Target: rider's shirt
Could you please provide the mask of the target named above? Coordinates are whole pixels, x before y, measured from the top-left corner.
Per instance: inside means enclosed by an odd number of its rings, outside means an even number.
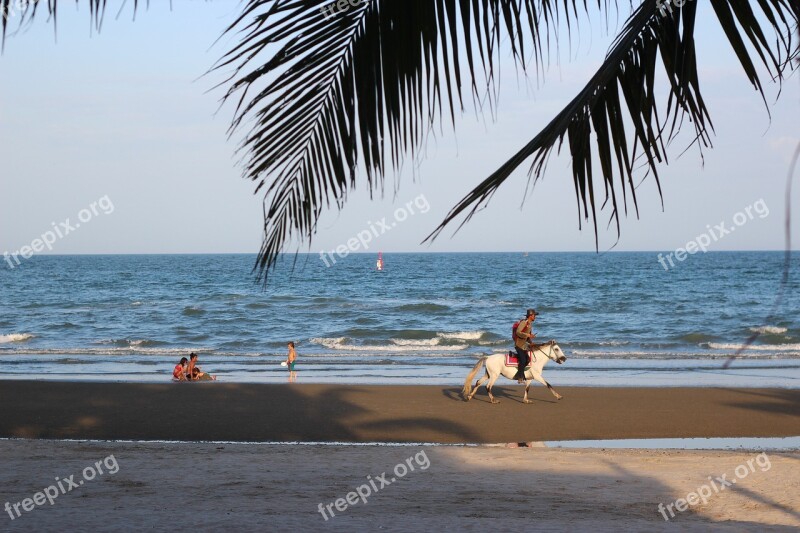
[[[517,328],[517,336],[515,339],[515,346],[523,350],[530,350],[529,337],[531,333],[531,324],[528,324],[526,320],[522,320]]]

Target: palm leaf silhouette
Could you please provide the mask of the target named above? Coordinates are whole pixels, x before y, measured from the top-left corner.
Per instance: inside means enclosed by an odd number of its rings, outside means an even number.
[[[238,42],[213,68],[227,73],[225,99],[236,106],[230,134],[245,130],[241,146],[244,173],[264,195],[264,238],[255,269],[264,280],[288,244],[297,237],[310,243],[323,208],[343,207],[349,191],[365,178],[371,194],[382,191],[386,174],[399,168],[405,156],[416,157],[430,128],[445,121],[454,124],[468,97],[478,107],[497,104],[492,97],[499,81],[498,64],[500,53],[509,49],[520,71],[543,68],[550,46],[558,45],[562,24],[571,34],[580,15],[608,17],[617,2],[578,0],[356,0],[332,14],[332,0],[248,0],[226,33],[238,35]],[[693,128],[694,143],[701,149],[711,146],[712,121],[701,92],[694,38],[699,0],[691,0],[679,8],[662,0],[630,3],[631,13],[597,71],[572,101],[522,148],[460,201],[426,240],[432,240],[460,217],[462,227],[514,171],[530,159],[529,175],[534,182],[544,174],[549,156],[565,147],[571,157],[579,223],[590,220],[598,243],[598,211],[609,205],[609,222],[615,222],[618,237],[620,212],[638,211],[633,175],[640,163],[652,175],[661,194],[658,166],[668,163],[667,148],[688,119]],[[793,34],[800,20],[799,0],[709,0],[717,23],[722,28],[751,85],[764,97],[758,64],[779,84],[799,53]],[[88,0],[93,21],[99,28],[107,0]],[[35,18],[39,1],[22,8],[20,25]],[[47,13],[55,21],[58,1],[48,0]],[[5,16],[14,2],[0,0],[0,8]],[[2,29],[4,38],[9,17],[3,16]],[[657,83],[659,72],[667,81]],[[595,192],[602,181],[602,195]]]

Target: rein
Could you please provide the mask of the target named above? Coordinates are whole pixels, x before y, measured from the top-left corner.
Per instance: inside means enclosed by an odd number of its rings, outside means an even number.
[[[552,357],[553,346],[554,347],[555,346],[555,342],[550,342],[549,345],[549,349],[547,354],[545,354],[547,358],[551,360],[552,361],[557,362],[557,360]],[[530,351],[531,357],[531,363],[535,362],[536,360],[536,352],[540,350],[537,350],[539,349]]]

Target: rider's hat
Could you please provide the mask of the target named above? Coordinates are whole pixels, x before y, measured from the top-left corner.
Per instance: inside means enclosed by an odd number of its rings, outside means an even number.
[[[530,308],[526,310],[526,318],[532,315],[537,316],[538,316],[539,313],[534,309]]]

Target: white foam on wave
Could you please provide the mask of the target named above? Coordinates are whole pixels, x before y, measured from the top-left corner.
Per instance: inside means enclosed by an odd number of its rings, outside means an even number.
[[[107,345],[125,344],[131,347],[136,347],[155,342],[151,340],[145,339],[104,339],[96,342],[96,344]]]
[[[437,346],[440,342],[440,338],[435,338],[431,339],[390,339],[395,345],[402,346],[415,346],[419,347],[432,346]]]
[[[329,348],[340,350],[363,352],[408,352],[431,351],[459,351],[467,349],[469,346],[465,344],[463,345],[439,346],[408,346],[374,345],[342,345],[330,347]]]
[[[33,355],[85,355],[92,356],[97,355],[101,356],[108,355],[135,355],[158,356],[187,356],[191,352],[195,352],[201,355],[205,354],[212,355],[246,355],[233,352],[219,352],[212,348],[197,347],[187,348],[174,348],[132,347],[110,347],[94,348],[72,347],[50,348],[19,348],[8,350],[4,349],[2,354]]]
[[[0,335],[0,344],[12,343],[17,342],[24,342],[34,338],[34,335],[26,333],[21,334],[16,334]]]
[[[335,338],[311,338],[310,341],[312,343],[319,344],[326,347],[331,348],[335,346],[343,344],[346,340],[346,337],[337,337]]]
[[[763,334],[782,334],[787,332],[787,328],[783,327],[776,326],[772,326],[766,325],[768,326],[754,327],[748,328],[753,332]]]
[[[642,351],[602,351],[580,350],[570,350],[566,353],[567,357],[574,356],[589,359],[638,359],[645,360],[649,359],[696,360],[702,360],[706,359],[713,360],[729,358],[733,353],[734,349],[727,349],[723,352],[714,353],[704,352],[664,352]],[[767,359],[784,358],[795,359],[800,355],[800,351],[791,351],[771,350],[773,351],[746,352],[738,357],[745,359]],[[730,345],[738,348],[740,345]]]
[[[595,350],[572,349],[567,351],[567,356],[571,355],[576,356],[599,357],[640,357],[644,358],[673,357],[681,355],[680,353],[666,352],[640,351],[613,351],[603,350],[601,351]],[[688,353],[682,355],[692,356],[697,355],[695,354]]]
[[[613,340],[609,341],[600,341],[598,344],[601,346],[620,346],[629,345],[631,341],[620,341]]]
[[[775,345],[751,345],[746,348],[748,350],[759,351],[782,352],[800,352],[800,344],[779,344]],[[709,348],[720,350],[739,350],[744,345],[731,343],[708,343]]]
[[[478,342],[478,345],[483,346],[496,346],[508,344],[510,347],[513,343],[510,339],[508,340],[493,340],[495,341],[487,340],[486,341],[482,340]]]
[[[444,339],[455,340],[460,340],[465,341],[476,340],[480,339],[484,333],[483,331],[463,331],[461,332],[438,332],[437,336]]]
[[[431,351],[460,351],[468,348],[468,345],[463,344],[448,346],[441,346],[437,344],[422,344],[425,340],[412,341],[416,344],[373,345],[359,345],[345,344],[348,338],[342,337],[335,338],[313,338],[309,340],[313,343],[319,344],[329,349],[335,350],[355,352],[408,352]]]

